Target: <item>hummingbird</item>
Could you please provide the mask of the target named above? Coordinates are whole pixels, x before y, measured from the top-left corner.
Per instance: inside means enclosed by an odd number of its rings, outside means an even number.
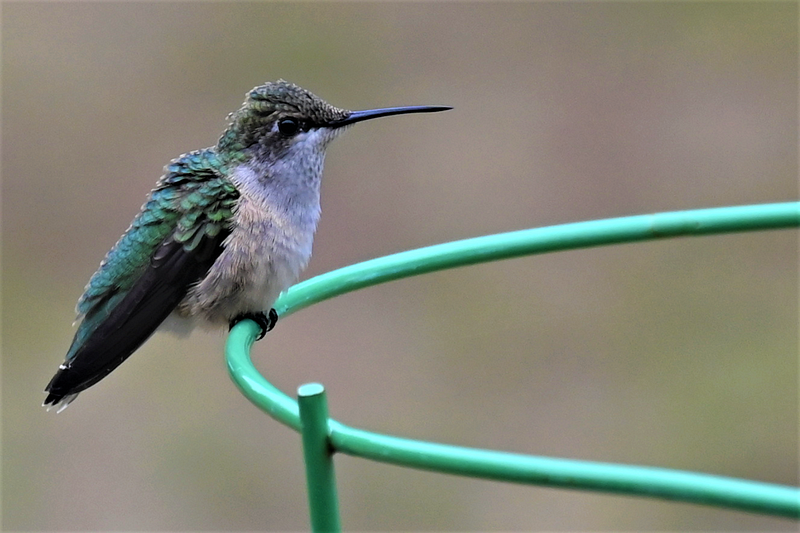
[[[103,379],[131,355],[160,327],[187,335],[195,326],[231,327],[244,318],[253,319],[260,327],[259,340],[273,328],[279,316],[271,306],[280,294],[297,281],[309,261],[320,212],[320,183],[327,146],[348,126],[363,121],[392,115],[446,111],[449,106],[412,106],[353,111],[334,107],[310,92],[282,79],[253,88],[247,95],[241,108],[228,116],[228,124],[215,146],[187,153],[170,162],[130,226],[104,258],[76,305],[78,327],[64,362],[46,387],[44,406],[61,412],[83,391]]]

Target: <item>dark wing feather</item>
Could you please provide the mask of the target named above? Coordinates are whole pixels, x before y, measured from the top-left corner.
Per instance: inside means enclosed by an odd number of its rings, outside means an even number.
[[[54,405],[98,382],[117,367],[145,342],[182,300],[192,285],[204,277],[222,250],[224,241],[230,231],[229,222],[239,193],[224,176],[226,169],[213,150],[207,149],[187,154],[172,162],[140,213],[92,278],[78,304],[82,319],[64,363],[48,385],[45,405]]]
[[[97,326],[80,346],[73,356],[57,373],[46,388],[49,395],[45,401],[46,405],[58,403],[63,397],[79,392],[95,384],[116,368],[147,340],[184,297],[191,286],[205,275],[222,249],[222,243],[228,232],[221,231],[213,237],[204,237],[193,250],[187,251],[183,244],[170,237],[158,249],[147,269],[105,319]]]

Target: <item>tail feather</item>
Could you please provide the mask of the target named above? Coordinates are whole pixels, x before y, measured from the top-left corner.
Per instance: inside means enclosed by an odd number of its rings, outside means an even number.
[[[77,397],[79,393],[75,393],[63,395],[59,394],[49,393],[42,405],[48,412],[55,407],[58,414],[68,407],[71,402]]]

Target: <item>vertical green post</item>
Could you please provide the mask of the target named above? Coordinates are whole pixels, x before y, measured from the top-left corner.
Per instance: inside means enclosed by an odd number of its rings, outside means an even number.
[[[298,401],[305,461],[311,525],[311,532],[341,532],[332,450],[329,441],[328,420],[328,409],[323,385],[317,383],[303,384],[298,389]]]

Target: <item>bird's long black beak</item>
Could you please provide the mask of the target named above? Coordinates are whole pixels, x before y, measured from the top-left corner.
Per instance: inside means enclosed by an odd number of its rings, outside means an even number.
[[[449,106],[406,106],[399,107],[375,109],[358,111],[353,111],[346,117],[328,124],[329,127],[336,128],[371,119],[395,115],[415,113],[427,113],[445,111],[453,108]]]

